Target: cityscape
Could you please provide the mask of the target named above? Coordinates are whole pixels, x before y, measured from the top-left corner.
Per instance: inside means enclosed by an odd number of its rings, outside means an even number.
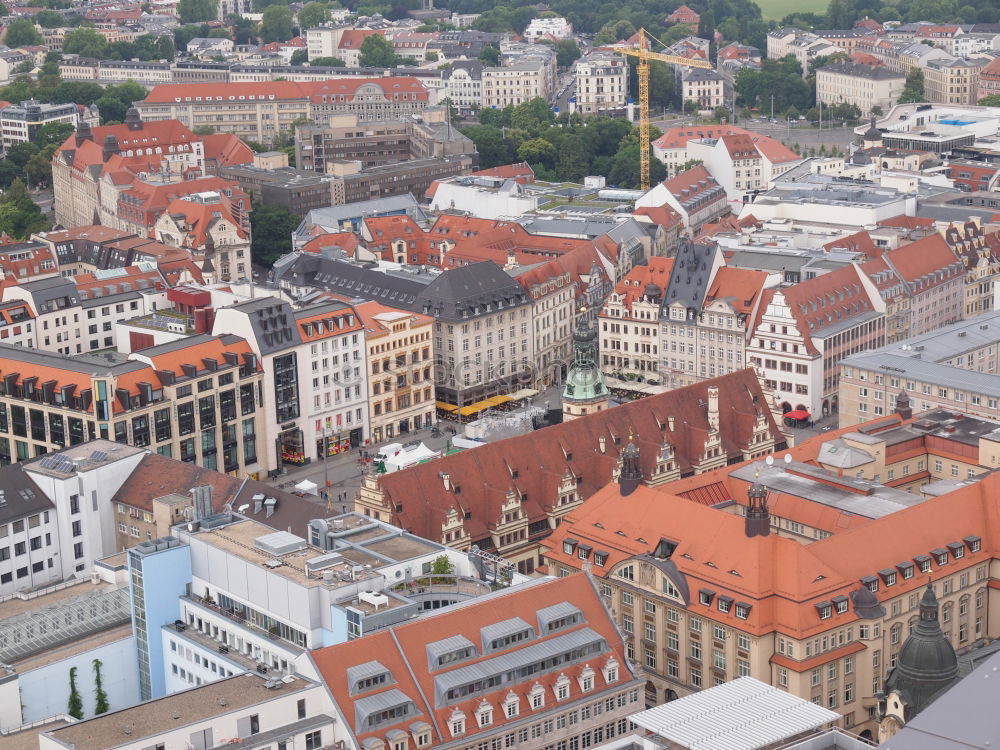
[[[998,747],[1000,739],[1000,226],[1000,4],[842,0],[629,0],[611,5],[582,0],[516,4],[476,0],[3,0],[0,16],[0,750],[953,750]]]

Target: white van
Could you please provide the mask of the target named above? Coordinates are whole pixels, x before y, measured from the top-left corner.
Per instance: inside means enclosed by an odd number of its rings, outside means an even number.
[[[402,443],[389,443],[379,448],[376,454],[377,459],[383,461],[399,452],[403,450],[404,447]]]

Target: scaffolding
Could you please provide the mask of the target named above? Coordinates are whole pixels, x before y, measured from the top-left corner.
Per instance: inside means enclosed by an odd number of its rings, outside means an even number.
[[[115,626],[129,622],[131,618],[129,590],[126,585],[66,599],[51,605],[0,620],[0,662],[9,664],[37,653]]]

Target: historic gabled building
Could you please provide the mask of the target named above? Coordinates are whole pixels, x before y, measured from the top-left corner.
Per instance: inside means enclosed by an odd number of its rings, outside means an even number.
[[[621,472],[622,452],[630,436],[642,449],[642,470],[648,484],[660,484],[780,449],[788,440],[779,427],[779,417],[752,370],[745,370],[584,416],[535,432],[493,443],[387,475],[365,477],[356,504],[357,510],[456,548],[467,549],[474,545],[515,562],[523,573],[536,569],[540,542],[554,530],[565,515]]]
[[[939,410],[913,418],[902,403],[899,415],[813,439],[771,459],[745,462],[649,488],[644,446],[627,448],[639,470],[600,490],[567,515],[543,545],[548,574],[563,576],[589,568],[624,634],[627,656],[643,668],[647,703],[652,705],[742,676],[754,677],[842,714],[841,727],[870,739],[876,735],[881,693],[897,690],[901,707],[926,705],[927,694],[914,691],[920,665],[947,664],[948,649],[968,650],[1000,635],[990,615],[996,528],[995,497],[1000,479],[991,469],[998,456],[997,425]],[[932,638],[931,649],[905,644],[907,632],[917,633],[926,617],[919,597],[929,578],[940,601],[942,638]],[[960,472],[963,481],[947,481]]]

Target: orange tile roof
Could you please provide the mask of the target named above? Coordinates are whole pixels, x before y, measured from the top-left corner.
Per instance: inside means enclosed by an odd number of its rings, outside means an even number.
[[[434,319],[429,316],[402,310],[373,301],[368,301],[354,306],[355,311],[361,320],[365,329],[367,338],[377,338],[390,332],[389,328],[383,321],[376,319],[377,315],[387,313],[404,313],[410,318],[410,329],[432,324]]]
[[[228,352],[239,355],[241,365],[244,360],[243,354],[252,354],[253,350],[248,342],[241,337],[231,336],[224,337],[212,336],[205,338],[199,336],[191,339],[189,344],[163,353],[155,353],[155,349],[141,352],[143,360],[148,359],[156,370],[172,371],[179,376],[185,375],[181,365],[192,364],[200,370],[204,369],[204,360],[214,360],[222,365],[225,361],[224,354]]]
[[[308,342],[331,338],[362,329],[363,325],[360,317],[356,315],[354,308],[350,304],[335,302],[322,305],[316,312],[310,312],[315,308],[311,307],[296,312],[296,322],[302,342]],[[354,319],[349,321],[349,316]]]
[[[839,250],[858,253],[862,253],[869,258],[875,258],[880,256],[882,252],[874,243],[867,231],[861,231],[830,242],[822,246],[827,253],[834,250]]]
[[[716,300],[727,299],[735,312],[747,315],[751,314],[760,299],[768,276],[767,272],[727,267],[719,268],[708,290],[705,300],[706,305]]]
[[[570,677],[569,703],[583,697],[577,677],[588,664],[596,671],[594,692],[637,685],[626,663],[623,640],[589,577],[581,574],[512,588],[471,602],[466,606],[449,608],[372,634],[360,639],[312,651],[312,658],[334,699],[344,712],[359,743],[370,737],[383,738],[395,728],[406,730],[414,721],[423,720],[432,726],[430,748],[453,740],[447,729],[450,715],[457,710],[465,713],[466,729],[461,742],[474,744],[478,734],[494,734],[506,724],[519,725],[531,711],[527,695],[536,682],[551,690],[560,673]],[[540,673],[489,692],[439,706],[434,700],[436,676],[495,658],[503,654],[516,654],[526,644],[516,644],[502,650],[477,656],[432,671],[428,662],[427,644],[460,634],[481,648],[481,629],[517,616],[537,628],[539,610],[569,601],[583,614],[583,622],[550,634],[539,634],[527,644],[543,642],[587,627],[605,639],[608,648],[588,661]],[[393,689],[400,691],[414,702],[417,712],[394,724],[387,724],[374,732],[355,725],[352,705],[359,699]],[[348,682],[348,669],[375,660],[391,672],[391,683],[355,694]],[[475,719],[477,708],[485,699],[493,708],[493,723],[481,731]],[[508,720],[501,703],[511,691],[521,699],[521,713]],[[601,669],[611,656],[619,665],[617,681],[606,686]],[[546,699],[546,712],[552,711],[552,700]]]
[[[338,232],[336,233],[326,233],[318,235],[301,247],[302,252],[319,254],[326,249],[340,249],[349,257],[355,257],[359,243],[357,235],[351,232]]]
[[[205,249],[210,231],[218,222],[227,221],[233,226],[238,237],[244,240],[248,239],[248,234],[240,225],[233,215],[229,198],[222,194],[218,203],[206,203],[178,198],[174,200],[167,206],[165,214],[173,218],[180,229],[185,232],[184,246],[188,248],[197,249]]]
[[[960,260],[942,236],[936,233],[924,238],[892,250],[887,250],[884,254],[886,259],[906,281],[912,284],[922,279],[931,287],[944,283],[962,271]]]
[[[750,131],[733,125],[720,125],[688,126],[669,129],[653,142],[654,147],[665,150],[685,148],[689,141],[705,138],[711,138],[715,139],[727,135],[745,135],[749,136],[756,135]]]
[[[652,284],[659,288],[659,296],[665,291],[670,280],[670,275],[675,259],[655,256],[648,259],[648,264],[634,267],[615,287],[614,293],[621,298],[621,304],[630,312],[635,301],[644,295],[648,285]],[[601,315],[605,315],[603,308]]]

